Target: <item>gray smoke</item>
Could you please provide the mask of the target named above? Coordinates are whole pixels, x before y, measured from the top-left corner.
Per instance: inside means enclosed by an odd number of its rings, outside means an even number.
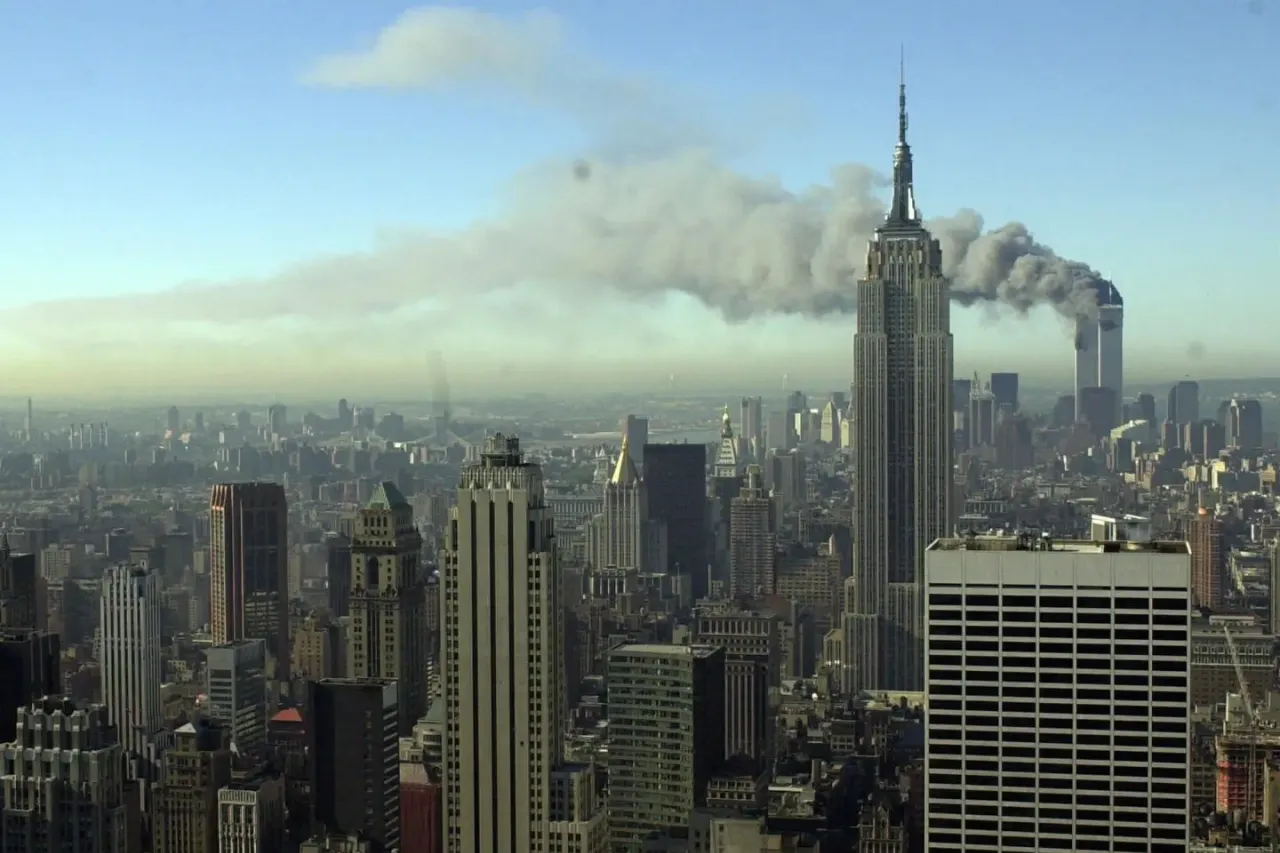
[[[884,219],[883,178],[865,166],[845,165],[833,169],[828,183],[793,192],[775,179],[751,177],[728,169],[707,151],[682,151],[663,157],[624,160],[586,159],[548,164],[516,180],[502,214],[454,233],[404,232],[366,252],[314,259],[271,278],[187,285],[160,293],[44,305],[62,321],[82,319],[97,324],[145,319],[232,324],[296,317],[338,322],[388,314],[421,304],[464,313],[478,294],[537,288],[543,303],[565,305],[606,292],[644,302],[675,291],[689,295],[734,322],[772,313],[818,317],[855,312],[856,281],[863,273],[867,243]],[[959,305],[1002,305],[1021,315],[1045,304],[1070,317],[1092,314],[1099,275],[1086,265],[1061,258],[1016,222],[986,232],[979,214],[964,210],[926,223],[942,246],[944,269]]]

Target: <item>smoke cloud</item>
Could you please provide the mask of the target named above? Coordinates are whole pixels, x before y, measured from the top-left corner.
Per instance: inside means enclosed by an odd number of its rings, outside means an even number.
[[[502,214],[453,233],[418,231],[386,236],[371,251],[313,260],[267,279],[182,285],[167,292],[54,305],[61,320],[184,320],[231,325],[279,318],[356,319],[422,305],[449,307],[481,293],[536,286],[567,300],[607,292],[642,301],[676,292],[688,294],[733,322],[773,313],[819,317],[856,312],[854,284],[863,272],[866,244],[885,215],[883,175],[858,163],[834,167],[826,184],[793,191],[774,178],[745,176],[722,165],[716,134],[693,120],[697,106],[651,81],[615,72],[596,60],[572,53],[562,23],[545,13],[510,20],[463,9],[426,8],[408,12],[364,49],[322,59],[302,77],[310,85],[338,88],[394,87],[433,90],[486,87],[562,113],[581,124],[600,144],[591,154],[533,168],[513,182]],[[926,223],[943,248],[944,270],[959,305],[991,304],[1023,314],[1045,304],[1070,317],[1093,313],[1098,273],[1082,263],[1061,258],[1017,222],[987,230],[979,213],[963,210]]]

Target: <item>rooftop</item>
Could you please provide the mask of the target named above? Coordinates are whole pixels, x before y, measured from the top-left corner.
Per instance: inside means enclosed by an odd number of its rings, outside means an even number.
[[[929,547],[929,551],[979,551],[994,552],[1041,551],[1086,554],[1107,554],[1128,553],[1190,555],[1190,545],[1184,541],[1126,541],[1062,540],[1030,535],[1017,536],[979,536],[936,539]]]
[[[701,658],[709,657],[721,647],[701,644],[687,645],[649,643],[624,644],[613,649],[612,653],[624,653],[634,655],[675,656]]]

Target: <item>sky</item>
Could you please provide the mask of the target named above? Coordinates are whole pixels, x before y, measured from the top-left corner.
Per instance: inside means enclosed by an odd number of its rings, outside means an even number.
[[[1272,375],[1280,350],[1273,319],[1280,264],[1280,1],[1188,0],[1116,3],[1112,0],[906,0],[896,3],[673,1],[413,6],[381,0],[59,3],[0,2],[0,292],[2,395],[251,392],[288,397],[320,391],[431,389],[431,364],[446,363],[453,393],[729,386],[752,390],[845,387],[852,374],[851,292],[882,203],[895,140],[899,59],[904,53],[917,198],[931,227],[1011,239],[1031,253],[1069,260],[1115,282],[1126,298],[1126,381]],[[1069,384],[1073,352],[1062,311],[1013,299],[1000,281],[974,307],[955,307],[956,375],[1017,369],[1031,382]],[[957,282],[977,278],[976,251],[950,253]]]

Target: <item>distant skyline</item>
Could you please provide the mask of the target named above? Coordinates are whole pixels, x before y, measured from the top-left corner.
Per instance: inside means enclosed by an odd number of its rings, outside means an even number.
[[[883,199],[875,177],[891,167],[900,43],[905,47],[918,198],[927,218],[976,209],[988,228],[1023,222],[1037,241],[1115,281],[1126,298],[1126,385],[1262,373],[1280,354],[1269,323],[1280,254],[1274,230],[1280,136],[1280,4],[1173,0],[1154,6],[1096,1],[877,4],[705,4],[493,3],[429,8],[376,0],[308,9],[278,0],[233,0],[206,7],[124,2],[71,12],[57,4],[14,4],[0,13],[0,102],[9,131],[0,138],[0,312],[5,318],[3,396],[322,396],[345,388],[428,397],[431,348],[443,351],[455,394],[662,389],[673,371],[687,387],[760,387],[843,388],[852,376],[853,316],[776,316],[842,298]],[[1073,352],[1064,321],[1048,307],[1019,319],[1004,308],[955,309],[956,375],[1015,369],[1032,384],[1069,387]]]

